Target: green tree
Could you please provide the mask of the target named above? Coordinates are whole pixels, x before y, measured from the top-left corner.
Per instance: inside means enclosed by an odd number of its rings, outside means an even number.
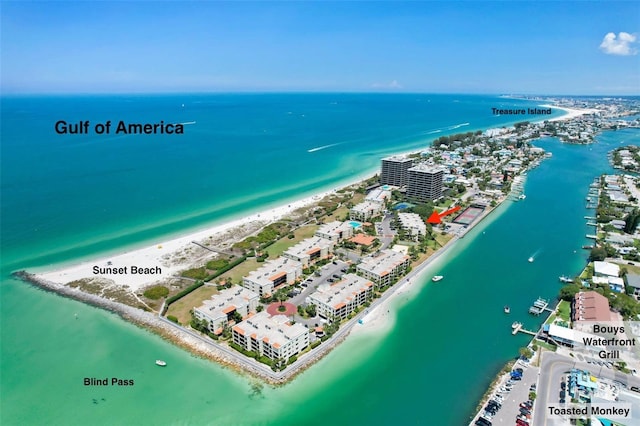
[[[527,347],[523,347],[519,349],[519,353],[521,357],[529,359],[533,356],[533,352]]]
[[[312,304],[310,304],[305,307],[305,309],[306,313],[311,317],[315,317],[317,313],[316,306]]]
[[[559,295],[560,299],[567,301],[572,301],[576,293],[578,293],[581,289],[581,288],[578,284],[572,283],[561,288],[560,293]]]
[[[589,258],[590,261],[602,261],[606,258],[607,254],[607,250],[603,247],[595,247],[591,250]]]

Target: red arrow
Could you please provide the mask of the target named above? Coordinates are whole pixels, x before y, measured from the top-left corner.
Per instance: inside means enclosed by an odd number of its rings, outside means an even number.
[[[456,206],[452,208],[441,213],[434,211],[431,215],[427,220],[427,223],[432,224],[438,224],[442,223],[442,222],[441,218],[447,215],[451,214],[460,210],[460,206]]]

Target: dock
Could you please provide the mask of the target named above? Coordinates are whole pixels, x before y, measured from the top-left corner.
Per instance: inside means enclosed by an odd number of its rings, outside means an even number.
[[[590,216],[584,216],[584,219],[592,220],[596,220],[596,217]]]
[[[534,336],[538,335],[537,334],[537,333],[524,329],[522,324],[518,322],[514,322],[512,325],[512,335],[516,335],[519,331],[520,332]]]
[[[546,310],[547,311],[552,312],[552,310],[548,308],[549,303],[546,299],[538,298],[533,304],[530,308],[529,311],[530,314],[539,315]]]
[[[597,235],[590,234],[586,234],[586,238],[592,239],[596,240],[597,239]]]

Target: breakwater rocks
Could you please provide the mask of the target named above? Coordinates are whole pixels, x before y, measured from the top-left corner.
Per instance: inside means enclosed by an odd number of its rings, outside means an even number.
[[[274,372],[267,366],[244,356],[232,349],[210,341],[205,337],[170,321],[163,317],[111,300],[92,294],[84,292],[80,289],[49,281],[25,271],[20,271],[12,274],[17,278],[33,285],[43,290],[55,293],[108,311],[117,314],[125,320],[152,332],[195,355],[215,362],[242,374],[249,374],[275,386],[283,385],[316,362],[346,338],[348,331],[346,326],[339,335],[325,342],[316,348],[302,355],[283,371]]]

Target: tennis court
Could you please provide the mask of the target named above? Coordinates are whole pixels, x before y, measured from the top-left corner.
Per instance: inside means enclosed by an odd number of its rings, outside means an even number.
[[[471,206],[467,208],[454,219],[453,222],[464,225],[468,225],[475,221],[484,211],[484,207]]]

